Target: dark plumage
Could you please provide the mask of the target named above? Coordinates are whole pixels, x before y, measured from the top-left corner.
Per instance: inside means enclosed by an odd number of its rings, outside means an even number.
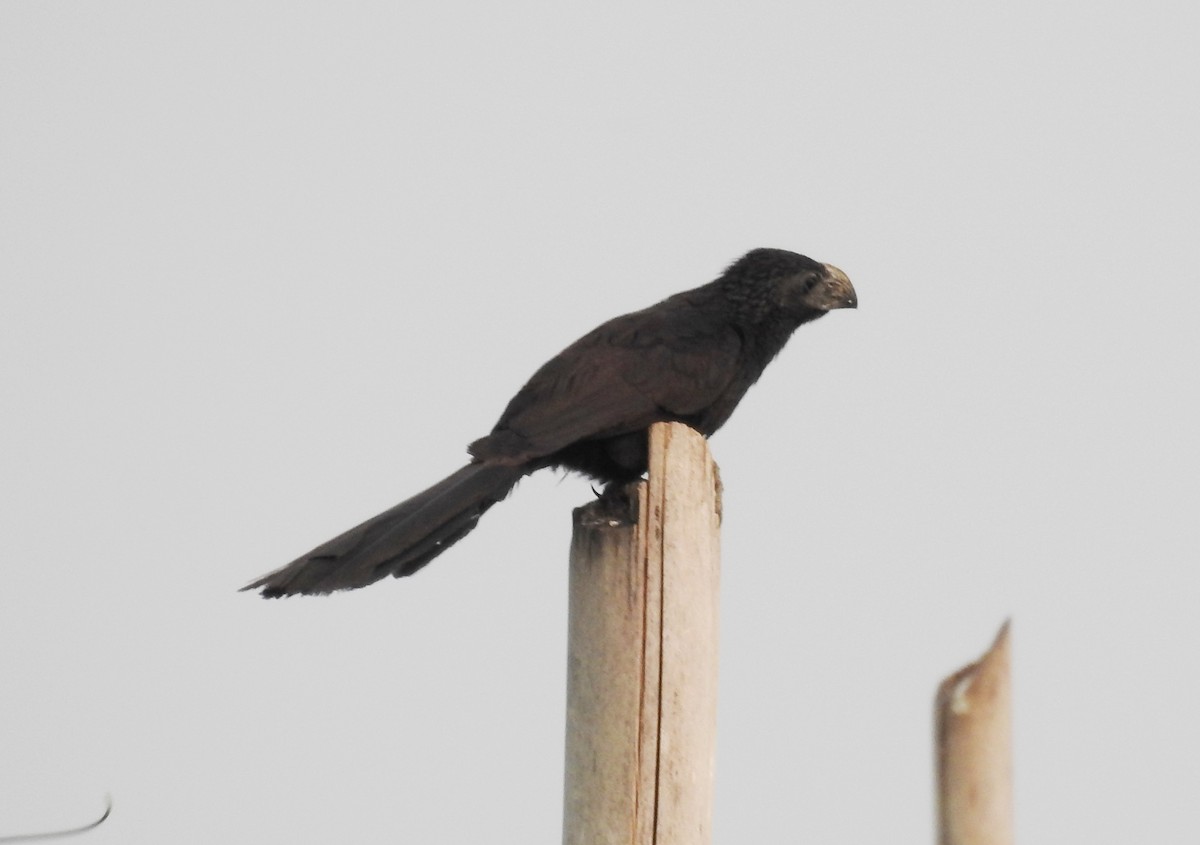
[[[261,589],[264,597],[322,593],[365,586],[388,575],[409,576],[468,533],[487,509],[505,496],[522,476],[548,466],[575,470],[604,483],[621,484],[642,476],[647,466],[647,428],[656,421],[680,421],[709,436],[726,421],[740,400],[798,327],[836,308],[855,308],[858,298],[847,276],[836,268],[785,250],[755,249],[734,263],[716,281],[671,297],[648,308],[610,320],[579,339],[538,370],[510,402],[491,433],[468,446],[472,461],[439,483],[337,537],[243,589]]]

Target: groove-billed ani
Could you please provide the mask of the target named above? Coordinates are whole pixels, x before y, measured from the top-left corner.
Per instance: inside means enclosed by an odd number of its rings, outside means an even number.
[[[414,573],[473,529],[483,512],[506,496],[520,478],[546,466],[576,470],[602,482],[622,484],[640,477],[647,468],[647,428],[658,421],[680,421],[709,436],[726,421],[740,400],[798,327],[836,308],[855,308],[857,297],[848,277],[839,269],[782,249],[755,249],[736,261],[716,281],[671,297],[648,308],[610,320],[579,339],[539,369],[510,402],[491,433],[469,445],[470,463],[439,483],[320,546],[295,561],[243,588],[262,590],[263,597],[323,593],[366,586],[388,575],[399,577]]]

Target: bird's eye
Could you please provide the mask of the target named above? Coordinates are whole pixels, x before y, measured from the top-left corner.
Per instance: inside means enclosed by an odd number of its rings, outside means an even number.
[[[806,293],[814,289],[820,281],[818,277],[814,276],[809,278],[804,282],[803,289]]]

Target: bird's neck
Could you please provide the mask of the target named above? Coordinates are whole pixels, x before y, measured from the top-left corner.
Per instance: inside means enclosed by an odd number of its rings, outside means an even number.
[[[813,309],[806,309],[800,313],[785,313],[777,310],[766,317],[757,321],[757,325],[745,326],[749,330],[743,332],[743,338],[749,338],[753,346],[752,353],[756,363],[763,368],[778,355],[792,335],[800,326],[824,315],[825,311]]]
[[[750,369],[757,369],[759,373],[781,350],[798,327],[822,316],[827,312],[817,309],[805,308],[786,310],[771,302],[769,290],[764,286],[747,287],[743,285],[731,284],[723,278],[693,292],[700,295],[697,300],[720,315],[720,319],[730,322],[742,337],[747,356],[746,362]]]

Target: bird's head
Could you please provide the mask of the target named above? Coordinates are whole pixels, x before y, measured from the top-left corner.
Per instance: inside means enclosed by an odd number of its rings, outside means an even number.
[[[857,307],[857,295],[851,282],[844,272],[830,264],[824,264],[799,254],[784,250],[763,248],[750,251],[727,269],[725,279],[733,278],[743,285],[749,282],[760,289],[765,289],[772,304],[785,312],[809,319],[834,309]]]
[[[852,283],[845,273],[835,266],[814,261],[803,256],[796,256],[799,260],[795,270],[779,280],[774,292],[777,303],[789,312],[810,311],[827,312],[838,308],[857,308],[857,295]]]
[[[793,283],[799,286],[799,294],[788,292],[797,297],[807,307],[823,311],[845,308],[857,308],[857,297],[856,292],[850,280],[842,270],[830,264],[820,264],[819,269],[795,279]]]

